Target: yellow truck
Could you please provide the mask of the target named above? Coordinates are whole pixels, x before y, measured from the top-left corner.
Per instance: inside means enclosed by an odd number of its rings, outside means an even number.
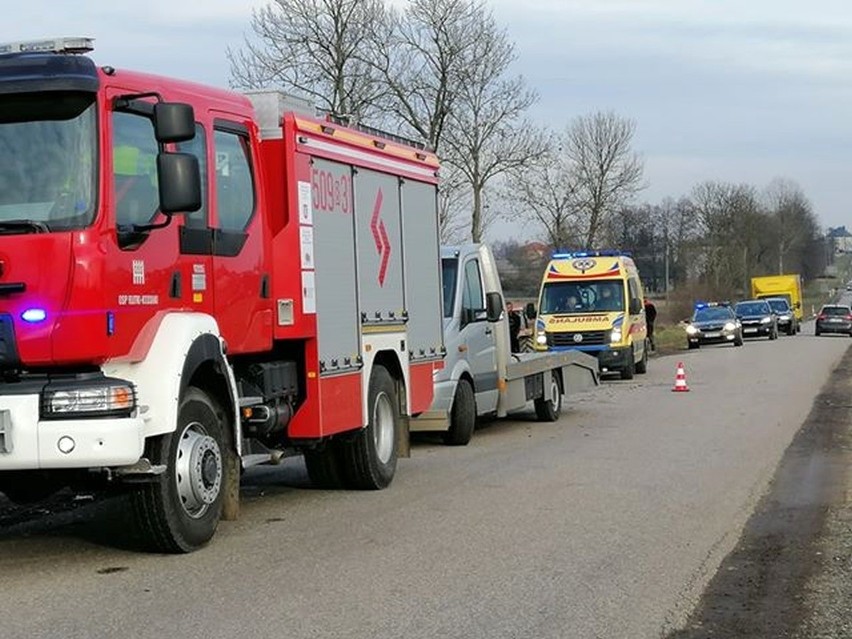
[[[580,350],[597,357],[601,373],[616,372],[624,379],[631,379],[635,373],[646,373],[648,361],[647,327],[643,305],[644,295],[638,271],[630,255],[615,251],[595,250],[554,254],[545,271],[540,289],[535,330],[535,348],[539,351]]]
[[[794,313],[798,326],[803,319],[803,298],[802,279],[799,274],[784,274],[776,275],[755,277],[751,279],[751,296],[756,299],[777,298],[783,298],[787,300]]]

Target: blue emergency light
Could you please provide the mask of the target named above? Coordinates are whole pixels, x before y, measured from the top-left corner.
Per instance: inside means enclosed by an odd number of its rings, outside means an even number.
[[[552,259],[571,259],[593,257],[618,257],[623,256],[628,257],[632,257],[632,252],[609,249],[602,249],[600,250],[589,250],[569,252],[557,252],[552,255]]]

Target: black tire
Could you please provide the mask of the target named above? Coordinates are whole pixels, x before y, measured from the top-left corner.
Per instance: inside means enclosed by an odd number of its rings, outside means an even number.
[[[688,349],[692,350],[700,348],[700,344],[698,343],[688,342]]]
[[[359,431],[351,441],[341,442],[341,469],[345,485],[350,488],[365,490],[383,489],[391,483],[396,470],[400,433],[400,420],[399,402],[395,381],[385,367],[377,364],[373,368],[370,380],[368,398],[369,420],[367,425]]]
[[[821,334],[821,332],[817,329],[815,329],[815,336],[820,336]]]
[[[790,336],[794,336],[797,332],[796,328],[792,322],[791,323],[787,331],[787,335]]]
[[[644,347],[642,359],[637,363],[635,368],[635,372],[639,374],[643,374],[647,373],[648,365],[648,358],[649,346],[647,340]]]
[[[237,464],[229,465],[226,456],[235,455],[229,445],[230,437],[224,413],[216,402],[206,392],[190,386],[184,394],[178,409],[178,422],[176,430],[172,433],[149,439],[146,445],[146,454],[153,464],[164,464],[167,470],[153,483],[141,486],[130,494],[132,510],[137,530],[143,543],[155,551],[173,553],[191,552],[205,545],[216,531],[222,512],[224,495],[228,481],[225,468],[238,468]]]
[[[304,455],[304,461],[309,478],[314,486],[321,489],[338,489],[344,486],[339,453],[337,442],[329,441],[322,448],[305,450]]]
[[[744,342],[742,336],[736,336],[734,341],[733,343],[735,347],[739,347],[743,346]]]
[[[475,428],[476,420],[476,407],[474,390],[470,382],[464,378],[459,380],[456,389],[451,410],[449,428],[443,435],[443,440],[446,445],[457,446],[467,445],[471,439]]]
[[[636,368],[632,350],[628,358],[628,360],[624,368],[622,368],[620,372],[620,376],[622,380],[630,380],[634,378]]]
[[[539,398],[535,399],[534,403],[537,419],[544,422],[552,422],[556,421],[561,413],[562,407],[562,389],[557,374],[552,372],[549,380],[545,380],[544,396]]]

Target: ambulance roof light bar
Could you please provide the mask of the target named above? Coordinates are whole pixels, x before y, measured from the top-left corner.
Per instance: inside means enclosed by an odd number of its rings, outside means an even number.
[[[24,41],[5,43],[0,43],[0,55],[4,55],[24,53],[59,53],[80,54],[94,51],[93,38],[81,37],[62,37],[28,41]]]
[[[590,250],[567,252],[557,252],[552,255],[552,259],[567,259],[593,257],[617,257],[619,256],[632,257],[631,253],[626,251],[607,249],[601,250]]]

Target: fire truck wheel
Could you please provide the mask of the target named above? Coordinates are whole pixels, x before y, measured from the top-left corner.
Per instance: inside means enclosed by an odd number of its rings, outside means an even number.
[[[166,465],[166,471],[153,483],[144,485],[132,494],[133,510],[142,541],[156,551],[177,553],[193,551],[207,543],[215,533],[221,514],[226,483],[224,455],[232,454],[227,444],[228,438],[223,411],[214,400],[199,388],[191,387],[184,394],[179,408],[177,430],[173,433],[150,439],[146,446],[146,452],[153,463]]]
[[[472,437],[475,428],[476,418],[476,407],[474,391],[470,382],[466,379],[460,379],[457,385],[450,418],[450,426],[443,436],[443,440],[446,445],[461,446],[467,445]]]
[[[562,393],[556,373],[551,373],[550,383],[545,385],[545,393],[543,397],[535,399],[534,404],[537,417],[539,421],[551,422],[556,421],[561,413],[562,407]]]
[[[344,486],[340,470],[340,456],[337,444],[333,441],[326,443],[322,449],[306,450],[304,454],[304,460],[308,475],[312,483],[316,488],[325,489],[338,489]]]
[[[366,427],[360,430],[351,441],[341,443],[341,468],[346,486],[354,489],[373,490],[385,488],[391,483],[396,470],[400,429],[399,401],[394,380],[384,366],[375,365],[371,374],[368,397],[369,421]]]

